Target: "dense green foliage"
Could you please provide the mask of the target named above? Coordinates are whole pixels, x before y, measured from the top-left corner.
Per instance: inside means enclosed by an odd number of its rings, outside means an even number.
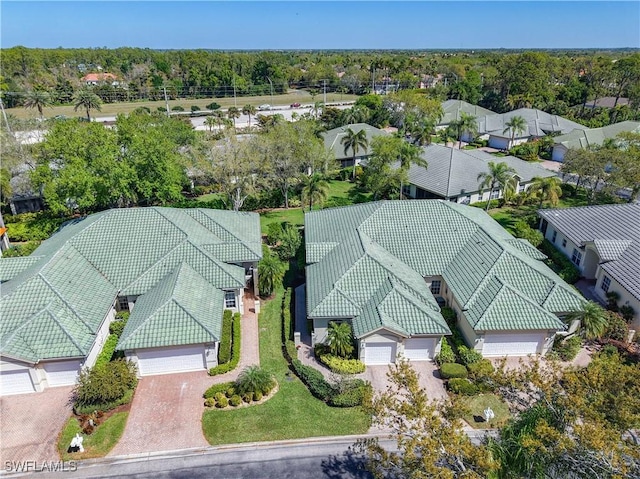
[[[258,285],[261,296],[270,296],[283,281],[285,270],[285,266],[281,260],[267,247],[263,244],[263,256],[258,265]]]
[[[228,363],[231,359],[232,341],[232,329],[233,325],[232,312],[231,310],[225,310],[223,314],[222,325],[222,332],[219,344],[218,357],[218,364],[221,365]]]
[[[235,392],[240,395],[248,393],[260,392],[264,395],[268,394],[275,386],[275,379],[271,373],[257,365],[253,365],[245,368],[239,375],[234,384]]]
[[[478,389],[476,385],[467,379],[463,378],[451,378],[447,383],[447,389],[452,392],[456,394],[461,394],[467,396],[472,396],[478,393]]]
[[[572,361],[577,355],[582,345],[582,339],[578,336],[573,336],[566,339],[561,336],[557,336],[554,342],[553,348],[550,354],[552,357],[556,355],[563,361]]]
[[[443,379],[462,378],[467,378],[468,372],[465,366],[461,364],[455,363],[443,363],[440,367],[440,374]]]
[[[542,243],[539,248],[549,258],[544,262],[553,270],[565,281],[570,284],[573,284],[578,281],[580,274],[576,266],[562,253],[555,248],[552,243],[545,239]]]
[[[443,338],[441,344],[441,348],[438,354],[435,359],[436,363],[440,365],[444,363],[451,363],[455,362],[456,358],[455,354],[448,341],[447,338]]]
[[[101,410],[107,410],[109,405],[116,404],[137,386],[136,368],[134,364],[121,358],[80,372],[78,383],[74,390],[75,407],[88,407]]]
[[[220,364],[210,369],[208,373],[212,376],[223,374],[233,370],[237,367],[240,359],[241,337],[241,317],[240,313],[236,313],[233,315],[232,330],[231,357],[230,361],[224,364]]]
[[[365,372],[365,367],[364,363],[356,359],[345,359],[329,354],[319,356],[320,361],[328,367],[333,372],[340,374],[357,374]]]

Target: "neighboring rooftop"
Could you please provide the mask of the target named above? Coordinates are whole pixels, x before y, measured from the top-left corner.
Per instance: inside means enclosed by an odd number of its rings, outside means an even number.
[[[619,283],[636,298],[640,300],[640,204],[629,203],[618,205],[603,205],[558,209],[539,210],[539,215],[564,234],[575,244],[581,246],[589,242],[593,242],[602,261],[600,266],[615,280]]]
[[[367,150],[359,150],[357,156],[359,157],[372,155],[372,142],[375,137],[382,136],[389,136],[388,132],[374,127],[364,123],[358,123],[339,127],[328,131],[323,134],[325,149],[333,151],[337,160],[345,160],[353,158],[353,153],[350,147],[345,154],[344,146],[341,141],[346,135],[347,128],[357,133],[365,129],[368,145]]]
[[[594,101],[587,101],[584,106],[587,108],[614,108],[614,106],[620,106],[629,105],[629,98],[619,97],[616,104],[616,97],[609,97],[601,97]],[[582,107],[582,103],[578,105],[575,105],[575,107]]]
[[[460,120],[461,113],[465,113],[477,118],[482,116],[491,115],[495,115],[496,113],[488,109],[460,100],[449,99],[443,102],[442,103],[443,116],[438,125],[447,125],[454,121]]]
[[[244,268],[238,264],[260,260],[261,252],[259,218],[257,214],[205,209],[178,209],[154,207],[145,208],[113,209],[68,222],[55,234],[43,243],[28,258],[0,258],[0,277],[3,281],[0,299],[0,351],[2,355],[33,362],[45,359],[85,356],[89,352],[98,330],[118,295],[140,296],[151,290],[177,268],[186,264],[210,285],[218,289],[244,288]]]
[[[478,118],[478,135],[488,134],[499,137],[510,138],[511,134],[510,130],[505,132],[505,123],[509,122],[514,116],[519,116],[523,118],[527,124],[525,131],[515,136],[516,138],[535,137],[541,137],[551,133],[565,134],[575,129],[586,129],[587,127],[557,115],[553,115],[537,109],[527,108],[523,108],[500,114],[486,115]]]
[[[579,130],[574,130],[569,133],[554,138],[555,145],[561,145],[569,149],[576,149],[587,148],[591,146],[600,146],[608,139],[613,139],[623,132],[640,132],[640,122],[636,121],[623,121],[617,123],[598,128]]]
[[[555,176],[555,173],[548,170],[535,163],[525,161],[512,156],[497,157],[481,150],[462,150],[433,144],[423,148],[421,156],[428,164],[427,168],[411,165],[408,174],[409,182],[425,190],[446,198],[454,197],[479,191],[478,175],[489,171],[488,162],[499,163],[503,162],[515,170],[517,175],[522,182],[529,182],[536,177],[548,177]]]
[[[307,310],[309,317],[352,317],[355,335],[360,337],[382,326],[405,335],[424,334],[441,334],[448,329],[423,278],[431,276],[442,276],[456,299],[476,325],[477,330],[512,330],[559,329],[563,326],[555,314],[569,311],[583,303],[582,298],[540,260],[545,256],[520,244],[482,210],[440,200],[412,200],[408,201],[384,201],[305,213],[305,235],[307,254]],[[415,317],[407,312],[415,310]]]

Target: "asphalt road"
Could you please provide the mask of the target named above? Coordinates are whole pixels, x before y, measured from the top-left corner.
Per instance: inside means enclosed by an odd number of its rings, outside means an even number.
[[[150,454],[133,457],[125,457],[78,462],[77,466],[68,464],[65,472],[42,472],[37,475],[48,479],[61,478],[107,478],[111,477],[145,479],[263,479],[295,479],[299,478],[338,479],[368,479],[372,477],[364,468],[363,459],[349,450],[357,438],[334,437],[258,444],[215,447],[203,449]],[[394,443],[384,439],[382,442],[385,447],[392,448]],[[9,474],[5,477],[25,477],[19,474]]]

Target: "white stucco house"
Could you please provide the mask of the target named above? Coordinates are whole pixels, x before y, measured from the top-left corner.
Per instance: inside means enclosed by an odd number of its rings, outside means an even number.
[[[543,263],[545,256],[527,242],[513,237],[481,209],[439,200],[417,200],[413,201],[382,201],[305,213],[306,277],[305,312],[313,324],[312,342],[326,342],[330,322],[348,322],[352,326],[359,359],[370,365],[394,363],[398,356],[414,361],[430,361],[439,351],[442,337],[452,333],[440,312],[441,304],[449,305],[457,314],[457,325],[470,347],[486,356],[525,356],[531,354],[545,354],[551,346],[556,332],[566,327],[559,317],[583,304],[583,298]]]
[[[153,208],[113,209],[68,222],[29,257],[0,258],[1,295],[0,302],[0,394],[5,395],[41,391],[45,388],[75,384],[80,369],[93,366],[109,334],[109,326],[118,311],[131,311],[131,316],[116,347],[137,364],[140,376],[146,375],[206,369],[216,365],[223,310],[228,309],[242,313],[245,287],[257,282],[257,263],[262,254],[258,214],[202,209]]]
[[[540,228],[546,238],[575,264],[583,277],[592,282],[595,295],[605,304],[607,300],[606,293],[614,291],[620,296],[619,305],[626,305],[634,308],[635,316],[631,326],[636,330],[640,329],[640,204],[630,203],[617,205],[602,205],[561,209],[540,210],[538,213],[541,219]]]

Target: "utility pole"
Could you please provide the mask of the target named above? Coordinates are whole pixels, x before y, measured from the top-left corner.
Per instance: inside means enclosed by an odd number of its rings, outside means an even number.
[[[326,106],[326,79],[323,79],[323,106]]]
[[[233,81],[233,85],[234,101],[234,105],[237,109],[237,104],[236,89],[235,78],[235,74],[234,72]]]
[[[376,94],[375,89],[375,67],[372,67],[372,94]]]
[[[166,86],[163,86],[164,95],[166,108],[166,112],[168,117],[170,116],[170,112],[168,99],[166,90]]]
[[[267,79],[268,80],[270,84],[271,100],[271,104],[273,107],[273,84],[270,78],[268,76]]]

